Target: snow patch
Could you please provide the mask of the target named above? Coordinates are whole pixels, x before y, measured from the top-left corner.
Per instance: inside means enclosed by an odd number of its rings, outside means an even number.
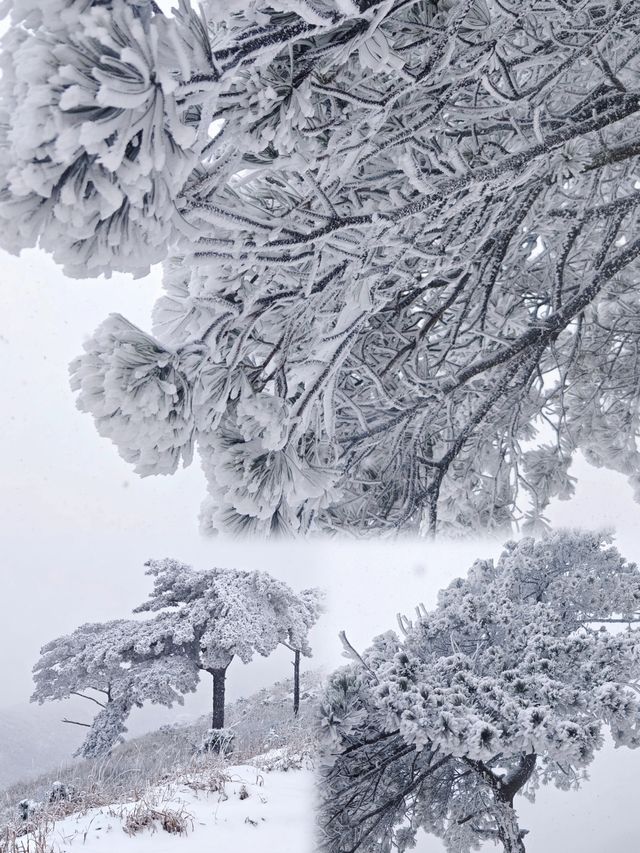
[[[204,776],[185,777],[169,788],[153,788],[138,802],[115,804],[72,815],[53,824],[47,832],[47,849],[54,853],[171,853],[178,850],[187,853],[206,853],[239,850],[243,853],[263,853],[268,850],[283,853],[311,853],[314,847],[313,838],[313,773],[308,769],[291,772],[267,772],[254,766],[241,765],[224,768],[215,778]],[[24,853],[38,853],[36,837],[26,836],[23,842]],[[163,829],[163,815],[169,815],[168,829]],[[147,823],[137,817],[148,814]]]

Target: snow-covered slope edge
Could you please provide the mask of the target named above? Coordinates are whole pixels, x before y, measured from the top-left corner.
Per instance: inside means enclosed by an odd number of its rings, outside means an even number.
[[[264,853],[271,850],[280,853],[311,853],[314,846],[314,790],[313,773],[309,766],[285,771],[263,769],[274,764],[272,755],[264,762],[256,761],[257,766],[243,765],[213,768],[184,776],[168,784],[151,788],[134,801],[81,810],[56,821],[43,815],[40,821],[35,818],[33,831],[20,837],[0,839],[1,853],[175,853],[230,853],[241,850],[245,853]]]

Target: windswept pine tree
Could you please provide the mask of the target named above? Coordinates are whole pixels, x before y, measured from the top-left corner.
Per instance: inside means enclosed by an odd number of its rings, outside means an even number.
[[[500,845],[506,853],[524,853],[525,830],[519,826],[515,798],[524,794],[533,799],[538,786],[550,783],[563,790],[579,786],[608,732],[616,747],[638,748],[640,738],[640,572],[599,534],[559,531],[539,541],[529,538],[507,544],[499,560],[477,560],[468,573],[440,593],[437,606],[429,611],[419,607],[415,621],[400,618],[402,636],[391,631],[376,638],[361,656],[346,644],[353,663],[336,672],[328,682],[321,712],[327,762],[321,783],[323,849],[335,853],[405,851],[413,848],[422,831],[442,838],[449,853],[468,853],[486,839]]]
[[[210,487],[201,518],[205,529],[294,533],[314,530],[454,532],[503,528],[517,519],[536,527],[551,497],[571,496],[570,461],[578,448],[591,463],[625,473],[638,488],[638,339],[640,327],[638,279],[640,0],[605,3],[600,0],[205,0],[193,8],[184,0],[170,17],[149,0],[8,0],[13,25],[3,42],[0,94],[0,240],[13,252],[39,243],[72,275],[88,276],[122,270],[138,275],[163,260],[165,294],[156,305],[151,336],[116,315],[104,321],[71,369],[79,404],[141,474],[171,473],[197,449]]]
[[[71,634],[51,641],[41,649],[41,656],[34,668],[35,689],[31,700],[41,703],[78,696],[101,708],[91,722],[64,719],[90,729],[79,753],[88,758],[108,754],[126,731],[125,723],[132,709],[150,703],[168,706],[183,702],[184,694],[195,691],[204,671],[213,678],[212,724],[214,749],[221,747],[214,732],[224,728],[226,671],[235,657],[248,664],[256,654],[268,657],[281,644],[294,651],[297,665],[294,683],[294,713],[299,699],[299,655],[312,656],[308,635],[322,611],[323,592],[318,589],[307,589],[296,595],[290,587],[265,572],[217,568],[201,572],[173,559],[149,560],[147,572],[155,578],[151,596],[135,612],[155,612],[151,618],[82,625]]]
[[[135,612],[160,611],[164,617],[173,643],[188,642],[195,651],[194,661],[199,670],[211,674],[213,685],[211,729],[224,729],[226,677],[227,669],[236,656],[246,665],[257,654],[267,657],[281,645],[307,656],[312,655],[307,634],[320,615],[322,595],[319,589],[308,589],[297,595],[288,585],[265,572],[215,568],[201,572],[173,559],[149,560],[147,573],[154,577],[154,587],[148,600],[137,608]]]
[[[33,669],[35,689],[31,699],[41,704],[46,701],[66,699],[75,696],[83,698],[100,709],[90,722],[66,719],[63,721],[89,728],[87,736],[77,754],[87,757],[98,757],[109,753],[127,731],[125,723],[132,709],[146,703],[159,704],[170,707],[175,703],[183,704],[184,694],[195,691],[199,678],[199,672],[187,642],[175,646],[167,628],[166,620],[162,617],[146,621],[122,620],[82,625],[69,635],[53,639],[41,649],[41,656]]]

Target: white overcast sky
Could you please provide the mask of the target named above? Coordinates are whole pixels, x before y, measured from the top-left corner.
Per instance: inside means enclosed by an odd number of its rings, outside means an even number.
[[[500,546],[494,542],[430,545],[421,541],[350,543],[341,542],[255,543],[202,538],[197,529],[197,516],[205,485],[197,463],[172,477],[139,479],[95,429],[90,417],[77,412],[68,384],[67,363],[80,352],[83,339],[111,312],[119,312],[148,331],[151,308],[160,288],[158,273],[138,282],[124,276],[94,281],[68,280],[43,254],[32,250],[17,258],[0,253],[0,336],[3,457],[0,478],[0,613],[0,706],[26,706],[31,688],[30,670],[44,642],[85,622],[123,617],[148,594],[149,584],[143,573],[143,561],[152,556],[173,556],[201,567],[216,565],[267,569],[297,587],[323,585],[329,592],[329,611],[314,632],[315,663],[330,667],[341,664],[337,631],[347,627],[352,642],[361,648],[376,634],[394,626],[397,611],[410,612],[417,602],[432,603],[438,588],[465,570],[476,556],[497,554]],[[581,853],[601,853],[603,821],[616,822],[619,839],[608,848],[626,853],[629,826],[615,819],[626,809],[633,813],[634,778],[640,763],[639,755],[608,750],[594,770],[594,783],[578,794],[545,793],[532,813],[532,853],[561,850],[552,843],[580,821]],[[639,509],[624,478],[578,463],[579,485],[574,501],[554,504],[549,516],[556,525],[617,528],[619,546],[626,556],[640,561]],[[229,697],[246,694],[290,673],[285,652],[245,667],[234,664],[229,683]],[[208,685],[185,706],[187,714],[208,710]]]

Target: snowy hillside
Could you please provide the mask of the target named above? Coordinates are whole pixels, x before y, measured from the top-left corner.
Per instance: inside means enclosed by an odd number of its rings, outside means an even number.
[[[268,850],[283,853],[309,853],[313,848],[313,773],[308,769],[281,771],[266,771],[260,767],[241,765],[205,773],[186,776],[170,785],[151,789],[135,802],[113,804],[80,812],[57,821],[48,821],[28,835],[13,839],[0,837],[0,850],[4,853],[112,853],[206,853],[240,850],[244,853],[263,853]]]
[[[290,680],[282,681],[227,706],[227,724],[234,734],[233,751],[227,758],[198,749],[209,724],[208,717],[165,727],[119,745],[108,758],[75,760],[33,779],[27,778],[0,793],[0,853],[64,853],[82,848],[83,853],[162,853],[179,849],[180,853],[241,850],[250,853],[254,850],[304,853],[311,849],[314,820],[312,767],[315,748],[312,720],[320,679],[314,672],[302,675],[300,712],[293,716]]]
[[[6,814],[7,802],[10,808],[23,797],[40,799],[60,775],[74,783],[91,775],[97,763],[71,759],[73,753],[82,741],[83,731],[74,726],[65,726],[59,721],[64,714],[56,703],[40,706],[27,706],[15,711],[0,711],[0,827]],[[292,683],[289,678],[230,704],[227,709],[228,724],[236,733],[236,752],[245,760],[269,748],[282,746],[291,739],[296,728],[300,733],[307,730],[306,722],[313,713],[313,702],[320,689],[320,676],[318,672],[308,671],[301,675],[301,705],[297,724],[292,715]],[[188,763],[190,754],[201,741],[210,723],[208,716],[170,725],[130,739],[114,751],[112,759],[104,763],[107,768],[117,763],[120,773],[124,767],[130,776],[139,770],[144,778],[165,772],[171,762]]]

